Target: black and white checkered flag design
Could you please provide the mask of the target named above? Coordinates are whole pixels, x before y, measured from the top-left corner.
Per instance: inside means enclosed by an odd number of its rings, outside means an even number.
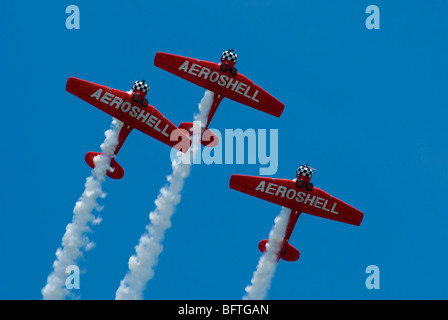
[[[311,178],[313,173],[312,169],[306,166],[299,166],[297,170],[297,176],[301,176],[300,175],[309,177]]]
[[[229,60],[235,63],[237,62],[237,55],[231,51],[227,50],[223,52],[221,57],[221,61],[228,60]]]
[[[147,93],[149,90],[149,85],[141,81],[135,81],[132,88],[134,92],[135,91],[138,90],[144,92],[142,93]]]

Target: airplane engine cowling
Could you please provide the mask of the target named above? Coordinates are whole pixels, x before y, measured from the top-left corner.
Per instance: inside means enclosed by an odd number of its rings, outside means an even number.
[[[144,94],[148,93],[149,89],[149,85],[144,82],[146,81],[143,80],[141,81],[135,81],[133,85],[132,89],[135,93],[135,91],[140,91],[144,93]]]
[[[229,49],[231,50],[227,50],[222,53],[221,60],[222,61],[228,60],[234,63],[236,63],[238,58],[237,56],[238,55],[233,52],[233,49]]]
[[[309,167],[307,165],[305,166],[302,165],[298,167],[296,174],[296,176],[303,176],[311,178],[313,174],[313,170]]]

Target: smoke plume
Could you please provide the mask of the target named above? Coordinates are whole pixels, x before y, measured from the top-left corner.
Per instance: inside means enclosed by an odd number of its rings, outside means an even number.
[[[66,286],[66,280],[68,276],[66,273],[67,267],[76,264],[78,260],[83,254],[83,250],[88,251],[96,245],[88,238],[87,233],[91,231],[90,226],[100,223],[100,219],[96,217],[92,213],[94,209],[99,212],[102,208],[97,202],[98,197],[104,198],[105,196],[102,190],[102,184],[105,180],[105,175],[110,166],[111,159],[113,158],[115,149],[118,143],[118,135],[123,122],[114,119],[110,129],[105,132],[106,139],[101,146],[102,153],[94,158],[95,167],[92,171],[92,174],[86,180],[85,185],[85,189],[80,198],[76,203],[73,212],[72,222],[66,226],[66,231],[62,239],[62,247],[58,248],[56,252],[56,259],[53,264],[53,272],[48,276],[46,286],[41,290],[44,299],[63,299],[71,295]]]

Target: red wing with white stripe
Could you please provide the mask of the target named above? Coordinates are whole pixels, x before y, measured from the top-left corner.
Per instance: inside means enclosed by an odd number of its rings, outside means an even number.
[[[146,108],[139,104],[133,102],[131,94],[83,80],[71,77],[67,80],[66,89],[67,91],[80,98],[99,109],[107,113],[113,117],[138,130],[168,145],[186,153],[191,142],[189,138],[180,131],[173,134],[177,139],[170,140],[171,133],[178,128],[166,118],[154,107],[148,104]],[[185,146],[178,141],[186,142]]]
[[[328,219],[355,225],[360,225],[363,218],[363,213],[340,200],[317,188],[314,188],[310,191],[303,187],[299,189],[296,185],[295,181],[286,179],[277,179],[253,176],[236,175],[232,175],[230,181],[230,188],[265,200],[297,211],[306,213]]]
[[[284,109],[284,104],[275,98],[242,74],[238,73],[234,75],[227,71],[224,73],[218,64],[166,53],[158,52],[155,57],[154,64],[158,67],[215,93],[274,116],[280,117]]]

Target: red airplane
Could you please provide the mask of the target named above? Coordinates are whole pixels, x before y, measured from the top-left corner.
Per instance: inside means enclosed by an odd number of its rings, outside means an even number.
[[[149,87],[144,81],[135,81],[130,92],[126,92],[100,85],[76,78],[70,77],[67,82],[66,87],[66,91],[78,97],[124,123],[119,131],[118,144],[114,152],[114,158],[115,158],[129,134],[134,128],[162,142],[185,153],[189,148],[192,141],[179,130],[175,131],[177,128],[154,107],[148,104],[146,97]],[[111,165],[111,170],[107,172],[108,176],[114,179],[121,179],[124,175],[124,169],[112,158]],[[98,152],[88,152],[85,157],[86,162],[90,167],[95,168],[93,158],[99,154]]]
[[[301,252],[288,243],[292,232],[299,216],[302,212],[324,218],[359,226],[363,218],[363,213],[353,207],[317,188],[316,189],[310,181],[314,171],[307,165],[303,166],[298,166],[295,180],[283,179],[277,179],[253,176],[232,175],[230,181],[230,188],[268,201],[292,209],[288,222],[285,235],[277,261],[281,258],[286,261],[295,261],[299,259]],[[264,253],[268,240],[262,240],[259,244],[260,251]]]
[[[154,65],[160,68],[176,75],[202,87],[215,93],[213,102],[208,117],[206,127],[202,129],[203,133],[208,127],[221,101],[225,97],[277,117],[280,117],[284,109],[284,104],[275,98],[243,75],[237,72],[235,65],[237,61],[237,55],[231,49],[223,52],[219,64],[171,54],[159,52],[155,55]],[[216,146],[218,142],[218,137],[208,130],[208,136],[214,139],[209,139],[204,136],[201,140],[203,145]],[[185,129],[190,133],[193,123],[180,123],[179,128]]]

